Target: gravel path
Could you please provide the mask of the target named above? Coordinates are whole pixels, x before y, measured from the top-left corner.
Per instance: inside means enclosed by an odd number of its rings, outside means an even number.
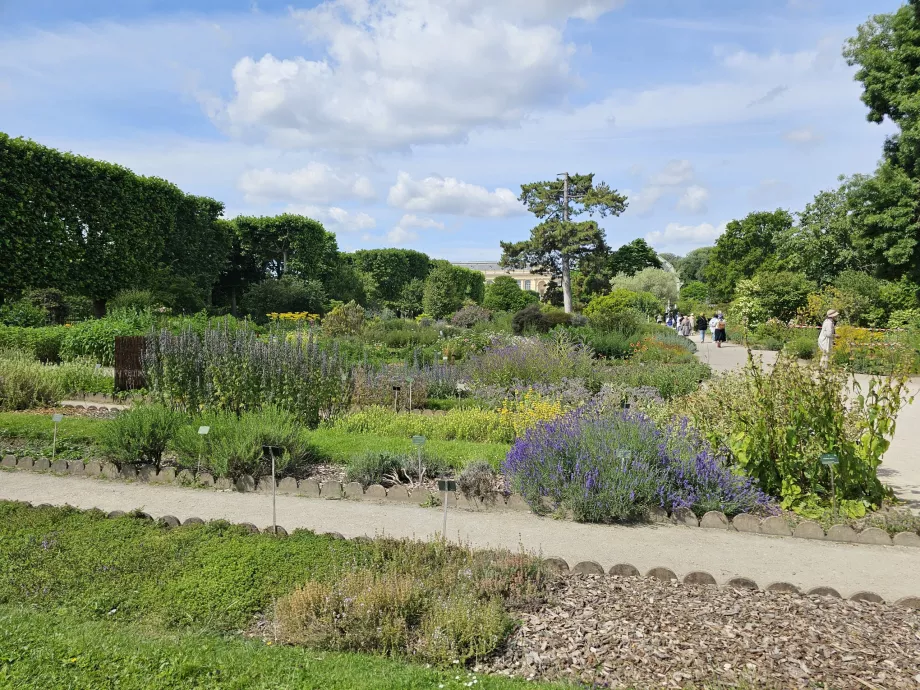
[[[578,576],[560,580],[551,595],[555,601],[540,611],[521,614],[522,624],[501,656],[489,661],[482,670],[530,678],[573,680],[602,687],[681,688],[693,683],[746,681],[758,687],[779,688],[920,688],[920,612],[877,604],[836,599],[666,583],[651,579]]]
[[[789,582],[805,590],[820,586],[834,587],[846,598],[859,591],[874,591],[888,601],[920,595],[920,548],[847,544],[757,535],[681,526],[649,526],[633,527],[580,524],[516,512],[470,512],[450,510],[448,536],[477,547],[523,548],[550,557],[564,558],[571,564],[592,559],[605,567],[628,562],[643,572],[662,565],[682,576],[693,571],[706,571],[721,584],[736,576],[750,577],[762,587],[777,581]],[[154,516],[172,515],[182,519],[193,517],[255,523],[259,528],[271,524],[271,495],[239,493],[11,471],[0,471],[0,499],[127,511],[139,507]],[[397,537],[427,538],[440,533],[443,513],[439,508],[277,496],[278,524],[289,530],[300,527],[319,531],[336,531],[347,537],[384,534]]]

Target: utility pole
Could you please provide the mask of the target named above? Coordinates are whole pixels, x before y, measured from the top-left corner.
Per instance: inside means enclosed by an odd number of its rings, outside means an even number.
[[[561,265],[563,284],[564,312],[569,313],[573,312],[572,303],[571,288],[570,269],[568,257],[564,254],[561,255]],[[569,174],[567,172],[559,174],[563,177],[564,184],[563,191],[563,222],[567,224],[569,213]]]

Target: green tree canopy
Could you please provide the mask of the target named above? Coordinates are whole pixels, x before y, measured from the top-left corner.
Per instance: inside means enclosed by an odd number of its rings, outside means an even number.
[[[647,243],[644,239],[638,238],[612,252],[607,261],[610,276],[615,276],[622,273],[631,276],[646,268],[662,268],[662,264],[657,254]]]
[[[517,281],[510,276],[499,276],[486,286],[485,295],[483,306],[492,311],[518,312],[530,304],[536,303],[540,300],[538,294],[532,291],[525,291],[521,289]]]
[[[632,276],[622,274],[615,277],[612,282],[613,289],[622,289],[637,293],[652,293],[661,303],[660,309],[669,302],[673,304],[677,302],[679,298],[678,278],[675,274],[663,269],[647,268]]]
[[[464,300],[464,296],[456,279],[456,274],[453,267],[447,262],[439,262],[427,277],[424,284],[423,305],[425,313],[437,318],[445,318],[460,309]]]
[[[688,283],[694,281],[705,282],[705,271],[712,253],[713,247],[702,247],[689,252],[686,256],[681,259],[678,265],[673,264],[679,275],[682,282]]]
[[[522,185],[521,201],[542,222],[532,229],[530,239],[518,243],[502,242],[503,255],[501,265],[516,268],[534,267],[538,272],[560,277],[565,311],[571,314],[573,307],[571,272],[585,256],[607,252],[604,233],[594,220],[578,222],[571,220],[584,214],[603,217],[610,215],[617,216],[626,209],[626,198],[602,182],[594,185],[593,174],[581,175],[576,174],[561,180],[539,182]],[[568,196],[567,200],[564,193],[567,184]]]
[[[710,293],[716,301],[729,301],[733,296],[735,288],[739,280],[752,278],[760,269],[769,268],[774,258],[777,241],[791,229],[793,224],[792,216],[785,210],[779,209],[773,212],[759,212],[751,213],[741,221],[735,220],[728,223],[726,230],[718,239],[710,255],[705,271],[705,281],[710,288]]]
[[[376,293],[369,297],[392,309],[399,309],[402,303],[403,291],[412,280],[424,281],[431,270],[431,260],[427,255],[413,250],[389,248],[381,249],[358,250],[351,255],[354,264],[358,270],[370,277],[376,287]]]

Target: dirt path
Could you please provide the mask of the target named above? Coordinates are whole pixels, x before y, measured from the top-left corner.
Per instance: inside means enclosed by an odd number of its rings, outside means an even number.
[[[920,515],[920,395],[914,403],[904,408],[898,417],[896,434],[879,470],[882,480],[893,488],[897,496],[908,504],[915,514]],[[720,348],[709,342],[699,344],[697,335],[693,339],[697,346],[697,358],[711,365],[715,371],[727,371],[745,366],[747,362],[747,352],[741,345],[727,344]],[[769,366],[776,362],[777,352],[755,352],[755,356],[760,358],[764,365]],[[913,378],[909,385],[912,394],[920,393],[920,378]],[[863,385],[869,380],[869,376],[857,375],[856,380]]]
[[[592,559],[606,568],[619,563],[631,563],[643,572],[657,566],[666,566],[682,576],[697,569],[711,573],[721,584],[738,575],[752,578],[762,587],[776,581],[788,581],[804,589],[831,585],[845,597],[862,590],[874,591],[890,602],[906,596],[920,596],[920,548],[858,545],[755,535],[679,526],[620,527],[580,524],[512,512],[475,513],[451,510],[448,523],[448,536],[477,547],[521,548],[566,560],[571,564]],[[0,473],[0,499],[125,511],[139,508],[156,517],[167,515],[250,522],[262,527],[271,523],[271,495],[225,492],[9,471]],[[443,515],[441,509],[365,502],[337,501],[281,496],[277,498],[278,523],[287,529],[308,528],[319,532],[336,531],[347,537],[385,535],[400,537],[428,538],[440,533]]]

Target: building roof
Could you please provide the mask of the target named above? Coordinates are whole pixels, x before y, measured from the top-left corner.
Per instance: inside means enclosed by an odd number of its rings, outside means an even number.
[[[532,269],[513,269],[502,267],[498,262],[457,262],[452,265],[484,272],[504,272],[508,273],[519,272],[532,273],[536,275],[536,272]]]

